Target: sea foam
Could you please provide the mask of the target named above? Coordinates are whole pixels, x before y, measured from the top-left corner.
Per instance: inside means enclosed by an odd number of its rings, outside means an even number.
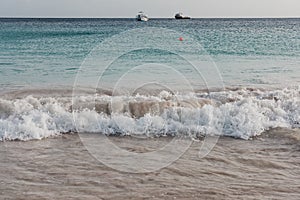
[[[230,90],[208,93],[202,92],[183,94],[172,94],[163,90],[159,95],[153,96],[138,95],[130,96],[86,95],[73,97],[47,97],[27,96],[15,99],[0,98],[0,134],[1,140],[20,140],[24,141],[45,138],[71,132],[89,132],[110,135],[142,135],[148,137],[186,135],[194,138],[209,135],[221,135],[245,139],[262,134],[266,130],[277,127],[300,128],[300,87],[287,89],[267,91],[255,89],[246,89]]]

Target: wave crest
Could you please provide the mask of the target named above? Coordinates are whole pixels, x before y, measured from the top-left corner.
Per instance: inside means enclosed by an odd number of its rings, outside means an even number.
[[[221,91],[208,93],[203,92],[184,94],[174,94],[164,91],[155,96],[136,95],[132,96],[84,95],[73,98],[73,106],[71,97],[38,97],[28,96],[16,99],[0,99],[0,134],[1,140],[23,140],[40,139],[69,132],[93,132],[111,135],[145,135],[149,137],[171,135],[185,135],[193,137],[198,137],[206,135],[221,135],[247,139],[261,134],[266,130],[277,127],[300,128],[300,87],[294,88],[270,91],[242,89]]]

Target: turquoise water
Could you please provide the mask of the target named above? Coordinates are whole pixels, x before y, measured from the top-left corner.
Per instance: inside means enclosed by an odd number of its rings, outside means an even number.
[[[157,27],[169,29],[183,33],[195,38],[216,64],[221,74],[225,86],[256,86],[260,87],[298,85],[300,78],[299,68],[300,62],[300,19],[197,19],[189,20],[153,19],[146,23],[140,23],[130,19],[0,19],[0,84],[2,89],[29,87],[53,86],[72,85],[77,72],[87,55],[102,42],[110,37],[136,28]],[[149,52],[143,52],[149,56],[155,56],[152,60],[161,63],[164,58],[160,59],[155,51]],[[133,64],[132,56],[127,56],[127,64]],[[92,72],[86,76],[100,75]],[[167,59],[177,60],[173,56]],[[123,70],[121,64],[118,69]],[[108,56],[110,50],[106,49]],[[140,44],[134,44],[137,48]],[[132,43],[129,38],[128,44]],[[153,36],[157,37],[158,33]]]
[[[189,20],[153,19],[146,23],[141,23],[131,19],[0,19],[0,140],[22,140],[39,139],[68,132],[91,132],[116,135],[176,136],[184,134],[193,137],[215,134],[247,139],[276,127],[299,128],[300,120],[300,33],[300,19],[195,19]]]

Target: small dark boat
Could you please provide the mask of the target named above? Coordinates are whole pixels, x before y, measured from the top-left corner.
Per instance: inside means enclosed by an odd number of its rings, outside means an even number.
[[[188,16],[184,16],[183,13],[179,12],[181,13],[178,13],[175,15],[175,19],[190,19],[192,18]]]

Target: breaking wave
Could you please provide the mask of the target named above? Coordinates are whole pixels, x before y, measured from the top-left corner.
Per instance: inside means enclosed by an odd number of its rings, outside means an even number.
[[[1,141],[8,140],[20,140],[24,141],[45,138],[71,132],[89,132],[110,135],[140,135],[151,137],[185,135],[195,138],[207,135],[220,135],[246,139],[262,134],[266,130],[277,127],[300,128],[300,87],[270,91],[259,89],[251,89],[243,88],[212,92],[200,92],[185,94],[173,94],[163,90],[157,95],[140,95],[128,96],[124,95],[112,96],[108,94],[93,95],[89,94],[74,97],[59,95],[48,96],[26,95],[21,97],[3,96],[0,100],[0,133]]]

